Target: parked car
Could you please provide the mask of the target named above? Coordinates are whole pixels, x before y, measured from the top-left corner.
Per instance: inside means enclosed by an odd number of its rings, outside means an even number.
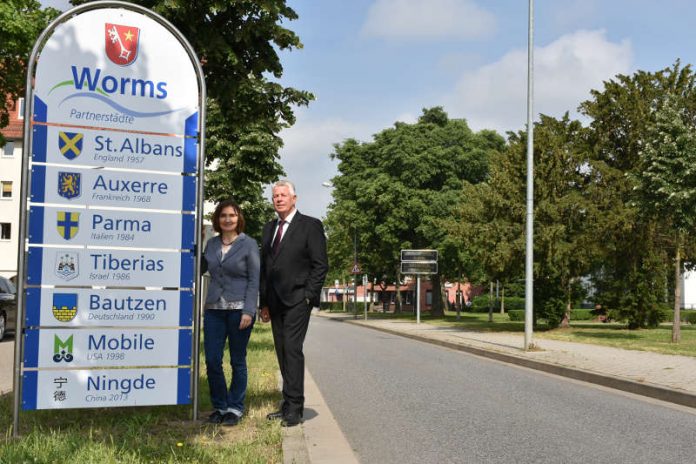
[[[7,278],[0,276],[0,341],[2,341],[7,331],[14,331],[16,327],[17,306],[16,293],[16,289],[13,283]]]

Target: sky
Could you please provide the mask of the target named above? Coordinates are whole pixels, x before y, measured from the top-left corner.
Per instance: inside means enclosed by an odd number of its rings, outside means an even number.
[[[334,145],[351,137],[368,143],[375,134],[399,121],[414,123],[425,107],[442,106],[451,118],[465,118],[473,130],[492,129],[501,132],[523,129],[526,123],[527,77],[528,0],[286,0],[300,17],[283,25],[297,33],[304,45],[303,49],[279,52],[285,71],[280,81],[283,85],[313,92],[317,99],[307,107],[296,108],[297,124],[281,133],[284,143],[280,159],[288,178],[297,185],[298,207],[302,212],[322,219],[331,200],[331,189],[322,185],[337,175],[336,163],[330,159]],[[630,74],[638,70],[655,71],[672,65],[679,58],[684,64],[696,62],[693,26],[696,15],[696,1],[686,0],[534,0],[534,113],[561,116],[567,111],[577,118],[576,107],[616,74]],[[67,1],[43,1],[63,9]]]

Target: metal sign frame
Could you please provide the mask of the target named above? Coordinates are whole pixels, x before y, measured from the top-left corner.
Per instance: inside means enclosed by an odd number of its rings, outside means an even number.
[[[19,417],[22,383],[21,378],[24,349],[23,343],[26,281],[25,277],[28,243],[27,239],[28,191],[31,182],[32,126],[34,111],[34,77],[39,54],[57,27],[79,14],[94,10],[108,8],[123,9],[144,15],[160,25],[176,38],[191,62],[198,83],[198,141],[196,174],[198,178],[195,207],[195,229],[194,296],[194,309],[192,343],[192,372],[191,377],[192,419],[196,421],[198,413],[198,386],[200,327],[201,290],[200,265],[201,260],[200,233],[202,222],[204,186],[204,169],[206,104],[206,89],[204,76],[198,57],[187,39],[166,19],[154,12],[141,6],[121,1],[106,0],[89,3],[72,8],[58,16],[40,35],[35,43],[27,63],[21,184],[19,236],[17,295],[17,327],[15,331],[14,370],[13,388],[14,392],[13,436],[19,436]]]

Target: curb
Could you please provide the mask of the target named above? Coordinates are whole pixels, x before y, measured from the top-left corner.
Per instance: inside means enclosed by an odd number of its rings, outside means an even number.
[[[692,408],[696,408],[696,395],[660,386],[649,384],[645,384],[609,375],[586,371],[560,365],[528,359],[510,354],[487,350],[469,345],[444,341],[375,326],[350,320],[326,317],[328,319],[339,322],[346,322],[382,332],[444,347],[507,363],[513,364],[540,371],[598,385]]]

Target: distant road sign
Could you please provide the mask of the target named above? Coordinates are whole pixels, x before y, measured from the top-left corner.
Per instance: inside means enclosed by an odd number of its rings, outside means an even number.
[[[353,268],[352,266],[351,274],[361,274],[361,271],[359,266],[358,263],[354,263]]]
[[[438,271],[438,267],[437,262],[432,261],[428,262],[404,261],[406,262],[401,262],[401,274],[436,274]]]
[[[438,259],[438,250],[401,250],[401,261],[431,262],[434,261],[435,263]]]

